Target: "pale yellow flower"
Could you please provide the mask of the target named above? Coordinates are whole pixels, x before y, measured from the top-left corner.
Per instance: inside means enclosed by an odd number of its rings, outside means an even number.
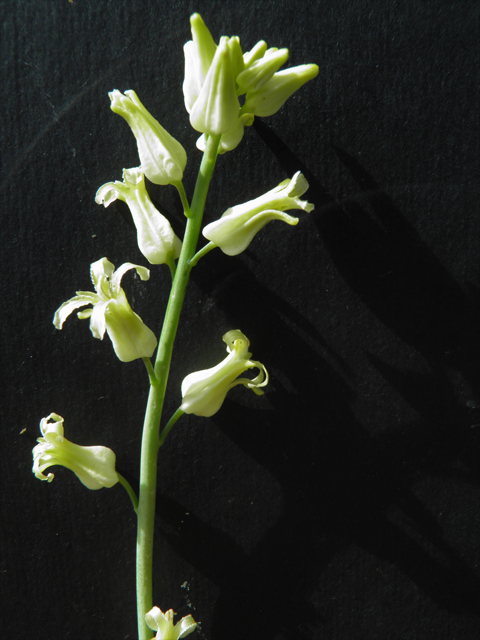
[[[175,234],[167,218],[158,211],[150,199],[145,187],[144,175],[140,167],[123,170],[123,182],[118,181],[106,183],[98,189],[95,199],[98,204],[103,204],[107,207],[118,198],[128,204],[137,232],[138,244],[141,252],[151,264],[164,264],[179,257],[182,244],[180,240]]]
[[[111,100],[111,109],[126,120],[136,138],[141,164],[141,169],[151,182],[161,185],[166,185],[181,181],[187,160],[186,152],[181,144],[166,131],[144,106],[134,91],[128,90],[123,94],[117,89],[108,94]]]
[[[82,446],[72,443],[64,437],[64,419],[56,413],[52,413],[40,421],[42,437],[37,440],[38,444],[33,449],[33,471],[38,479],[50,482],[55,478],[53,473],[44,474],[45,469],[56,465],[65,467],[73,471],[84,485],[88,488],[94,490],[104,487],[110,488],[118,482],[118,478],[115,468],[115,453],[110,449],[103,446]]]
[[[221,218],[207,225],[202,232],[205,237],[216,245],[227,255],[237,255],[246,249],[256,234],[269,222],[273,220],[281,220],[290,225],[298,224],[298,219],[283,212],[290,209],[299,209],[309,212],[314,209],[314,205],[298,198],[308,189],[309,185],[303,174],[297,172],[293,177],[282,182],[275,188],[253,200],[227,209]]]
[[[229,390],[238,385],[244,385],[258,395],[263,395],[262,389],[268,382],[268,374],[263,364],[250,359],[252,354],[248,352],[249,342],[245,335],[238,330],[232,330],[222,337],[227,346],[228,356],[219,364],[213,368],[192,373],[184,379],[181,388],[183,400],[180,409],[186,413],[207,417],[214,415],[220,408]],[[254,379],[238,378],[238,376],[248,369],[258,368],[260,372]]]
[[[56,329],[62,329],[63,324],[69,315],[75,310],[80,307],[91,304],[92,308],[77,314],[80,319],[90,318],[90,328],[94,338],[103,339],[106,330],[111,340],[116,354],[121,361],[127,362],[144,357],[151,357],[157,345],[156,337],[131,308],[124,292],[120,285],[123,276],[129,269],[135,269],[142,280],[147,280],[150,275],[149,270],[144,267],[130,263],[125,263],[115,271],[115,266],[105,257],[91,265],[91,278],[96,292],[77,291],[75,296],[61,305],[55,314],[53,322]]]

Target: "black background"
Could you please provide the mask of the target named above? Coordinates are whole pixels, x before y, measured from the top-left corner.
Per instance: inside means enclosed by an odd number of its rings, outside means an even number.
[[[82,445],[103,444],[116,451],[118,468],[136,487],[140,436],[148,384],[142,363],[120,364],[109,342],[92,340],[87,323],[70,317],[61,333],[51,325],[54,310],[78,289],[90,289],[88,265],[105,255],[117,266],[127,261],[145,264],[125,207],[118,203],[106,210],[93,202],[97,188],[138,163],[135,141],[123,119],[109,111],[108,91],[134,89],[146,106],[184,146],[189,157],[184,185],[191,196],[200,157],[183,103],[183,45],[190,37],[188,16],[197,9],[215,37],[238,34],[246,51],[259,40],[290,49],[290,65],[317,62],[321,72],[270,119],[257,119],[237,150],[220,158],[207,204],[206,221],[215,220],[227,207],[260,195],[300,169],[312,184],[307,197],[317,208],[294,228],[276,221],[263,230],[240,257],[211,253],[194,269],[176,345],[165,412],[167,419],[180,404],[180,382],[187,373],[215,365],[225,355],[221,334],[238,327],[250,338],[253,357],[266,364],[272,380],[263,399],[237,387],[214,418],[183,417],[161,451],[154,570],[154,604],[201,620],[200,636],[206,640],[477,639],[480,635],[480,560],[479,237],[478,3],[471,1],[324,0],[318,3],[285,0],[248,2],[45,1],[3,0],[1,140],[2,389],[0,627],[6,637],[135,639],[136,632],[134,578],[135,516],[121,486],[90,493],[69,471],[57,468],[53,484],[41,483],[30,472],[39,419],[53,411],[65,416],[66,437]],[[169,290],[169,269],[161,267],[146,284],[128,274],[123,283],[133,307],[150,327],[158,331]],[[180,235],[185,224],[174,188],[149,185],[150,194]]]

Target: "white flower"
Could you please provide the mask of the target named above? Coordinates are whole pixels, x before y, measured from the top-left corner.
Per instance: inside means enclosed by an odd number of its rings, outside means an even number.
[[[136,138],[141,164],[141,169],[151,182],[161,185],[166,185],[181,181],[187,160],[186,152],[181,144],[166,131],[141,103],[136,93],[131,90],[125,91],[124,96],[119,90],[115,90],[109,94],[111,101],[111,109],[126,120]]]
[[[133,218],[137,231],[138,244],[142,253],[151,264],[164,264],[179,257],[182,244],[180,240],[175,234],[167,218],[158,211],[150,199],[145,187],[144,175],[140,168],[133,168],[123,170],[123,182],[118,181],[106,183],[98,189],[95,199],[98,204],[103,204],[107,208],[114,200],[119,199],[127,203]]]
[[[183,399],[180,409],[186,413],[207,417],[214,415],[221,407],[228,391],[238,385],[244,385],[258,395],[263,395],[263,391],[258,387],[264,387],[268,382],[268,374],[263,364],[259,362],[250,360],[252,354],[248,352],[249,342],[245,335],[238,330],[232,330],[222,337],[227,346],[228,356],[219,364],[215,367],[189,374],[183,381],[181,389]],[[261,371],[254,379],[238,378],[241,373],[251,368],[257,368]]]
[[[149,612],[145,614],[145,620],[150,629],[156,631],[155,640],[178,640],[187,636],[195,630],[197,624],[191,615],[183,617],[180,621],[173,625],[174,613],[172,609],[164,613],[157,607],[153,607]]]
[[[298,224],[298,219],[282,212],[291,209],[301,209],[309,212],[314,209],[314,205],[298,198],[308,189],[309,185],[303,174],[297,172],[293,177],[282,182],[275,188],[253,200],[227,209],[221,218],[207,225],[202,232],[205,237],[216,245],[227,255],[237,255],[246,249],[256,234],[270,221],[276,219],[281,220],[290,225]]]
[[[120,285],[123,276],[129,269],[135,269],[142,280],[147,280],[150,275],[149,270],[144,267],[130,263],[126,263],[116,270],[113,264],[105,257],[91,265],[91,277],[96,293],[81,291],[77,291],[75,296],[61,305],[54,315],[53,325],[60,330],[67,317],[75,310],[80,307],[90,304],[94,307],[77,314],[80,319],[90,318],[90,328],[94,338],[103,339],[106,330],[111,340],[116,354],[121,361],[127,362],[144,357],[151,357],[157,345],[156,337],[131,308],[124,292]]]
[[[38,479],[50,482],[54,479],[54,473],[49,473],[46,477],[43,472],[48,468],[55,465],[63,466],[72,470],[87,488],[94,490],[104,487],[110,488],[118,482],[118,478],[115,468],[115,453],[110,449],[103,446],[82,446],[75,444],[64,438],[64,419],[55,412],[40,421],[40,429],[43,437],[37,439],[38,444],[33,449],[33,471]]]

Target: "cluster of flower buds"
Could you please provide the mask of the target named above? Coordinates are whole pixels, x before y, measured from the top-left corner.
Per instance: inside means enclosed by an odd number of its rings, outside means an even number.
[[[270,116],[277,112],[294,92],[318,74],[318,66],[314,64],[302,65],[279,71],[290,55],[287,49],[268,48],[264,41],[258,42],[251,51],[243,54],[238,36],[222,36],[217,47],[200,14],[193,14],[190,19],[193,39],[184,45],[185,61],[185,77],[183,87],[186,108],[189,114],[192,127],[203,134],[196,144],[203,151],[205,147],[205,135],[221,135],[219,153],[233,150],[243,138],[244,127],[252,124],[255,116]],[[241,96],[245,96],[243,106],[239,100]]]

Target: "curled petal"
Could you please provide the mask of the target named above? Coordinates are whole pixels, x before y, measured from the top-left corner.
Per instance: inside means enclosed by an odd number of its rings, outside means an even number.
[[[61,305],[57,310],[54,315],[53,323],[56,328],[61,330],[65,321],[70,314],[77,309],[88,304],[95,304],[98,300],[98,296],[95,296],[97,300],[92,300],[90,296],[82,295],[77,295]]]
[[[104,299],[108,298],[108,292],[109,288],[108,281],[115,271],[115,266],[105,257],[91,264],[90,269],[90,274],[92,282],[98,295]]]
[[[145,267],[131,263],[125,263],[117,269],[110,280],[111,294],[113,297],[117,297],[121,289],[120,284],[124,274],[131,269],[135,269],[141,280],[144,281],[148,280],[150,277],[150,271]]]
[[[114,182],[106,183],[99,188],[96,193],[95,200],[97,204],[103,204],[106,209],[112,202],[113,202],[120,198],[122,200],[126,203],[127,194],[128,190],[123,183],[116,181]]]
[[[116,353],[120,360],[127,362],[138,358],[151,357],[156,346],[157,342],[154,334],[131,308],[124,292],[120,285],[124,273],[131,269],[135,269],[142,280],[147,280],[150,274],[149,270],[142,266],[129,263],[124,263],[116,272],[114,265],[104,258],[91,265],[91,274],[97,293],[79,291],[76,296],[62,305],[55,314],[54,321],[56,328],[61,329],[64,321],[73,310],[86,304],[92,304],[93,308],[77,314],[80,319],[90,318],[90,328],[94,338],[103,339],[106,330],[111,339]]]
[[[94,337],[98,339],[103,340],[106,328],[105,315],[108,307],[112,301],[108,300],[106,301],[101,301],[94,305],[92,312],[90,316],[90,329]]]

